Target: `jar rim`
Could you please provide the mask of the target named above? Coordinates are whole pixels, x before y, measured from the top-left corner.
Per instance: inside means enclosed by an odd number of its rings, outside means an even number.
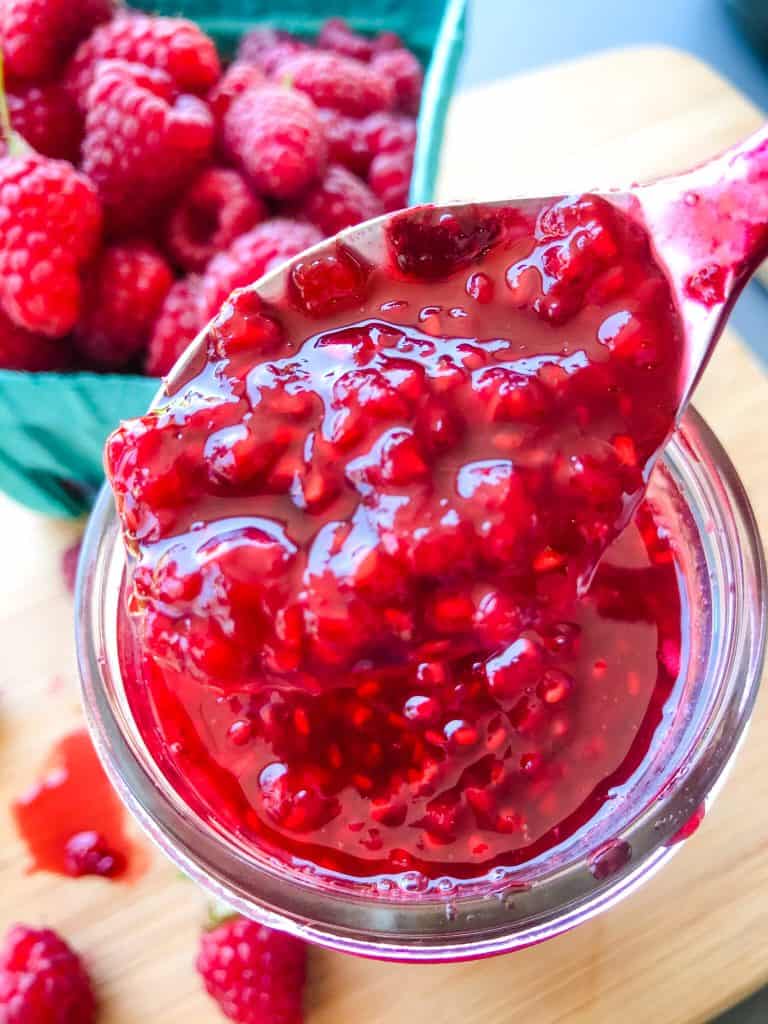
[[[335,890],[276,861],[260,858],[190,810],[129,731],[118,701],[116,663],[108,649],[116,634],[115,551],[123,552],[111,493],[105,485],[99,495],[84,537],[76,590],[76,644],[82,696],[91,737],[112,784],[146,833],[174,863],[204,889],[242,913],[330,948],[367,956],[405,961],[437,961],[484,956],[531,945],[571,928],[614,904],[649,878],[678,850],[674,836],[700,805],[718,790],[747,728],[759,685],[766,645],[766,566],[757,524],[742,483],[725,450],[699,414],[689,409],[660,459],[691,510],[695,505],[705,529],[698,529],[717,606],[715,664],[718,700],[713,704],[692,749],[659,788],[658,798],[640,811],[614,841],[626,846],[631,856],[605,877],[596,877],[586,856],[544,872],[531,885],[519,882],[524,865],[499,873],[495,883],[470,886],[458,893],[431,893],[418,897],[404,892],[368,894]]]

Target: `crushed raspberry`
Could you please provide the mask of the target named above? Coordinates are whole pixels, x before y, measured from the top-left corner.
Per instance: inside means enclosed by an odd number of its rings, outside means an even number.
[[[391,81],[361,62],[336,54],[315,52],[299,55],[281,64],[279,68],[279,80],[308,95],[318,107],[333,109],[352,117],[362,117],[375,111],[391,109],[395,101],[394,87]]]
[[[423,279],[441,278],[478,260],[500,241],[504,232],[504,219],[495,211],[470,208],[443,212],[425,208],[393,218],[388,228],[388,238],[395,266],[404,274]]]
[[[277,86],[266,86],[245,92],[233,102],[225,119],[224,132],[225,146],[242,168],[258,192],[271,197],[285,199],[297,195],[323,171],[327,150],[321,122],[312,101],[298,92]]]
[[[370,66],[382,76],[393,83],[397,108],[404,113],[413,116],[419,111],[423,81],[423,70],[416,56],[406,48],[386,50],[375,55]]]
[[[143,352],[147,345],[153,326],[167,294],[173,283],[172,271],[163,256],[149,244],[138,242],[130,242],[107,247],[87,276],[85,286],[84,312],[75,330],[75,347],[88,364],[94,368],[115,370],[124,368]]]
[[[311,48],[309,44],[288,33],[268,28],[256,28],[244,35],[238,47],[237,60],[258,67],[268,76],[273,76],[278,70],[281,63],[300,53],[308,52]]]
[[[90,980],[80,958],[63,939],[50,929],[35,929],[17,923],[7,934],[0,952],[0,1011],[9,1024],[94,1024],[96,1017],[96,1006]]]
[[[202,935],[196,966],[207,991],[216,1002],[224,1016],[240,1024],[303,1024],[302,1004],[306,970],[307,948],[304,942],[294,937],[240,917],[234,917]]]
[[[327,20],[322,27],[317,39],[317,45],[322,49],[330,50],[365,63],[373,57],[375,50],[374,42],[354,31],[343,18],[335,17]]]
[[[43,335],[27,331],[10,321],[0,308],[0,369],[30,371],[58,371],[70,368],[72,361],[71,347],[66,340],[59,338],[48,338]]]
[[[87,100],[86,131],[82,149],[82,168],[95,184],[104,205],[108,222],[114,230],[135,233],[182,187],[193,178],[197,170],[209,157],[213,142],[213,120],[207,104],[193,96],[183,95],[173,98],[174,88],[172,79],[162,71],[154,71],[121,61],[103,61],[98,66]]]
[[[77,4],[68,0],[3,0],[0,10],[0,46],[8,76],[20,79],[50,79],[55,76],[80,41],[86,37],[95,26],[110,19],[114,9],[114,0],[78,0]]]
[[[413,165],[413,155],[411,151],[405,149],[393,152],[381,152],[373,158],[368,175],[368,182],[371,189],[380,199],[385,210],[394,211],[404,208],[407,204]]]
[[[230,248],[213,259],[204,274],[202,284],[202,323],[206,321],[218,311],[221,305],[233,290],[254,282],[274,267],[320,241],[322,234],[312,225],[285,218],[275,218],[264,222],[235,241]]]
[[[494,865],[521,863],[548,849],[588,821],[645,757],[681,663],[679,592],[673,551],[649,504],[641,505],[645,467],[667,438],[679,397],[682,345],[666,281],[641,230],[612,207],[581,199],[490,211],[465,207],[445,215],[425,207],[393,219],[386,264],[372,268],[338,241],[297,257],[285,272],[285,290],[236,291],[198,342],[198,352],[157,410],[122,426],[107,443],[106,466],[135,568],[127,585],[120,633],[130,705],[149,748],[190,805],[269,852],[362,879],[417,870],[427,879],[481,877]],[[566,327],[509,300],[509,268],[536,257],[543,233],[561,239],[588,224],[598,271],[609,248],[624,283],[595,297],[591,263],[575,275],[564,258],[557,284],[564,302],[582,304]],[[639,363],[602,342],[605,324],[619,316],[651,323],[659,341],[656,360]]]
[[[685,285],[686,295],[708,307],[724,302],[729,290],[729,272],[727,267],[714,263],[709,263],[701,267],[688,277]]]
[[[170,254],[179,266],[188,271],[202,271],[212,257],[227,247],[239,236],[245,233],[267,217],[267,208],[263,201],[253,195],[243,177],[234,169],[211,167],[203,171],[184,194],[169,221],[167,243]]]
[[[204,96],[220,77],[220,63],[213,41],[193,22],[179,18],[158,17],[126,11],[109,23],[96,29],[78,48],[67,70],[67,85],[83,109],[88,105],[88,93],[101,60],[117,59],[165,72],[180,92]]]
[[[249,89],[262,85],[266,80],[264,73],[257,66],[236,60],[229,67],[207,96],[207,101],[213,114],[217,127],[217,131],[221,136],[226,115],[233,101]]]
[[[109,878],[121,875],[126,870],[126,858],[121,851],[111,849],[103,836],[93,831],[77,832],[67,840],[64,853],[66,873],[72,877],[95,876]]]
[[[18,85],[6,96],[13,129],[35,150],[42,155],[77,163],[83,131],[83,119],[65,87],[55,83]],[[0,154],[4,149],[4,144],[0,141]]]
[[[319,228],[326,235],[332,235],[345,228],[377,216],[384,212],[383,205],[366,184],[344,167],[331,164],[327,169],[323,178],[304,193],[298,209],[300,214]]]
[[[145,365],[145,372],[152,376],[162,376],[169,372],[182,352],[194,338],[205,323],[201,308],[201,278],[195,275],[191,275],[176,282],[168,293],[155,323],[149,343]]]
[[[101,209],[95,189],[89,180],[74,170],[70,164],[33,155],[0,157],[0,307],[17,326],[52,337],[62,337],[72,329],[80,314],[81,298],[80,272],[92,257],[98,244],[101,227]]]

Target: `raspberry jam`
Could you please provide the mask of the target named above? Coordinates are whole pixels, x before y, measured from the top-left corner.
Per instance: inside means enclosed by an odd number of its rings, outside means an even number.
[[[293,262],[283,294],[235,293],[149,414],[123,425],[108,442],[106,459],[129,555],[120,625],[121,663],[130,706],[149,750],[172,784],[195,812],[276,857],[362,880],[418,872],[423,879],[477,879],[495,865],[523,863],[560,842],[593,817],[645,758],[680,667],[682,609],[672,542],[643,495],[650,465],[673,428],[680,397],[683,336],[668,284],[655,263],[643,229],[602,199],[585,196],[544,205],[438,216],[427,209],[395,217],[380,260],[334,243]]]

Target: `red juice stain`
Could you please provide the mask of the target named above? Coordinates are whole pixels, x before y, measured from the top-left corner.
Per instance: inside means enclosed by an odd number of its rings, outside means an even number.
[[[12,804],[12,811],[19,832],[31,855],[30,872],[41,870],[71,877],[95,875],[111,879],[131,880],[139,876],[146,866],[146,858],[126,834],[124,809],[105,775],[86,730],[78,730],[60,739],[51,752],[41,776],[32,787]]]

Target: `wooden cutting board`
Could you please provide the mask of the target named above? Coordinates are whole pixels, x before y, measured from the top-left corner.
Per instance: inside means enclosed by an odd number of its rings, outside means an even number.
[[[768,980],[768,691],[761,697],[749,738],[715,809],[673,862],[638,894],[574,933],[517,954],[476,963],[436,966],[392,966],[314,950],[307,1003],[309,1024],[405,1024],[426,1016],[440,1024],[505,1024],[522,1019],[533,1024],[694,1024],[708,1019]],[[0,933],[15,919],[58,927],[86,956],[99,990],[105,1024],[213,1024],[221,1018],[201,991],[192,969],[198,931],[204,916],[204,898],[155,853],[148,874],[131,888],[97,880],[68,881],[44,874],[25,875],[26,854],[12,827],[7,804],[27,786],[54,740],[80,721],[71,633],[72,603],[59,576],[59,557],[79,527],[37,517],[2,498],[0,508]],[[457,98],[449,121],[439,197],[500,197],[604,182],[615,183],[689,165],[753,130],[759,120],[756,111],[726,83],[697,61],[669,49],[622,50],[509,80]],[[764,532],[768,535],[768,386],[764,372],[733,333],[724,338],[696,401],[731,452],[751,494]]]

